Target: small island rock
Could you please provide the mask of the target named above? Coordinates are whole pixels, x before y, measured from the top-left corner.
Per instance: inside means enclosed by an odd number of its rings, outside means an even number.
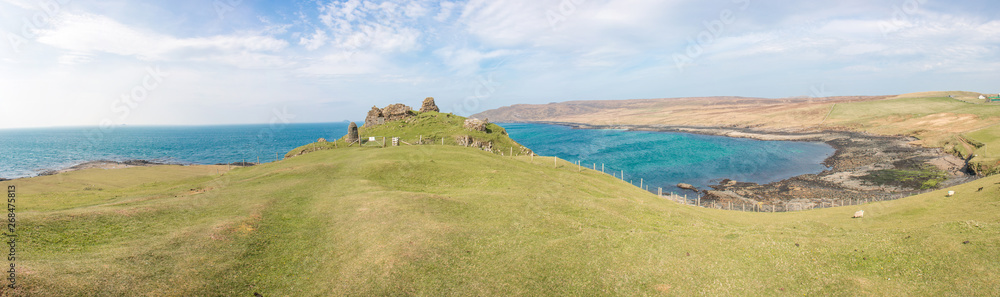
[[[679,183],[678,182],[677,187],[681,189],[697,191],[697,188],[690,184],[684,183]]]

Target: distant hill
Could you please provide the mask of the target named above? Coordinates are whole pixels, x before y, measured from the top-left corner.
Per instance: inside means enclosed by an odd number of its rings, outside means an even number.
[[[790,98],[776,99],[741,97],[699,97],[652,99],[576,101],[544,104],[519,104],[481,112],[470,117],[477,118],[487,118],[494,122],[568,122],[603,125],[624,124],[662,124],[718,126],[757,126],[764,124],[779,127],[787,127],[820,122],[825,114],[822,109],[830,104],[878,100],[887,98],[890,96],[850,96],[848,97],[802,98]],[[802,115],[813,115],[806,118]],[[786,119],[792,119],[791,124]]]

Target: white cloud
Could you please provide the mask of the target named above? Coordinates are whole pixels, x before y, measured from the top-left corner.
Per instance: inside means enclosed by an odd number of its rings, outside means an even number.
[[[313,35],[309,37],[304,37],[300,38],[299,44],[305,46],[306,49],[311,51],[317,49],[322,46],[326,44],[328,38],[325,31],[317,29]]]
[[[229,54],[260,52],[277,52],[287,47],[288,42],[268,36],[256,35],[226,35],[192,38],[178,38],[142,29],[133,28],[103,16],[91,15],[62,14],[54,23],[52,29],[41,30],[37,41],[49,45],[76,53],[108,53],[126,56],[133,56],[143,60],[178,60],[198,59],[202,60],[206,57]]]
[[[332,44],[342,50],[356,51],[361,50],[371,50],[382,53],[407,52],[421,48],[419,41],[422,32],[415,27],[413,19],[427,14],[425,10],[421,5],[407,5],[401,9],[399,4],[391,2],[381,2],[365,0],[350,0],[346,2],[334,2],[321,6],[319,19],[329,29],[329,33],[332,37]]]
[[[61,56],[57,59],[58,63],[67,65],[84,64],[88,63],[93,61],[93,55],[88,53],[68,53]]]
[[[480,63],[485,60],[512,55],[518,53],[511,50],[495,50],[483,52],[466,48],[444,47],[433,52],[451,69],[459,75],[468,75],[477,72],[480,68]]]
[[[38,8],[36,3],[31,2],[33,1],[23,0],[2,0],[2,1],[15,6],[19,7],[23,9],[34,9]]]
[[[444,22],[451,18],[453,10],[457,5],[453,2],[447,1],[443,1],[439,4],[440,8],[439,13],[433,18],[439,22]]]

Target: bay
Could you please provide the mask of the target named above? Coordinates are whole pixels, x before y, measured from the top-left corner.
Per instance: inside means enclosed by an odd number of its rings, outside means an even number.
[[[555,156],[573,162],[580,161],[584,167],[600,169],[603,163],[606,174],[620,175],[624,170],[624,180],[639,185],[641,180],[654,193],[657,187],[662,187],[665,192],[682,192],[675,186],[679,183],[688,183],[705,190],[710,185],[724,179],[763,184],[782,180],[803,174],[818,173],[829,168],[821,163],[836,151],[826,143],[813,142],[769,141],[683,133],[613,130],[575,129],[564,126],[542,124],[500,123],[512,138],[540,155]]]

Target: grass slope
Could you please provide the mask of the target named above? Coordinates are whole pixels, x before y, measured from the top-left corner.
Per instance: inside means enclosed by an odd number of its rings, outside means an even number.
[[[979,173],[985,175],[1000,172],[1000,104],[974,104],[946,97],[920,97],[916,94],[893,99],[839,104],[834,107],[825,125],[829,127],[843,127],[880,134],[894,134],[911,135],[920,139],[922,145],[933,147],[941,147],[947,151],[967,159],[971,157],[970,166]]]
[[[946,198],[943,191],[868,205],[786,213],[745,213],[697,208],[666,201],[615,178],[561,161],[555,169],[551,158],[503,157],[473,148],[424,145],[377,149],[351,147],[316,152],[281,161],[217,174],[218,167],[167,166],[106,171],[96,170],[2,182],[0,186],[17,185],[18,193],[20,290],[2,294],[20,296],[110,296],[133,295],[178,296],[250,296],[257,291],[265,296],[404,295],[437,296],[474,295],[878,295],[901,296],[924,295],[997,296],[1000,289],[1000,176],[989,177],[949,189],[958,193]],[[849,218],[859,208],[867,211],[864,219]]]

